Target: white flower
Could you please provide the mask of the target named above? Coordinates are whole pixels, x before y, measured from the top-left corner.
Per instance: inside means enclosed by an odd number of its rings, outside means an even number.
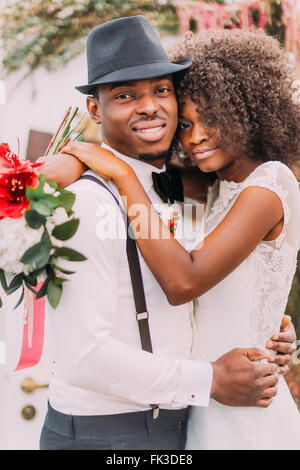
[[[68,221],[69,219],[67,214],[64,208],[60,207],[56,208],[52,216],[48,217],[46,223],[46,227],[48,231],[50,235],[55,226],[60,225]]]
[[[181,210],[179,205],[175,204],[170,206],[166,204],[155,204],[154,206],[158,213],[162,221],[165,225],[169,227],[169,222],[175,218],[177,222],[177,220],[181,217]]]
[[[8,218],[0,219],[0,267],[6,272],[16,274],[23,272],[26,274],[35,270],[35,265],[24,265],[20,260],[27,249],[40,242],[43,232],[43,226],[38,230],[30,228],[27,224],[25,218],[16,218],[18,219]]]
[[[46,194],[51,194],[55,193],[56,190],[53,188],[47,183],[45,183],[43,189]]]

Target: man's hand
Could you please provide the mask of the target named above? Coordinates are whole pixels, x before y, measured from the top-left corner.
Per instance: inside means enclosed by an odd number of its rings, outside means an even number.
[[[269,361],[278,364],[280,367],[280,374],[285,375],[289,370],[289,363],[292,355],[296,350],[296,334],[295,329],[290,317],[285,315],[282,321],[280,333],[273,335],[271,339],[267,343],[266,347],[278,353],[279,354],[271,355]]]
[[[253,362],[268,358],[265,352],[254,348],[252,349],[236,349],[224,355],[212,364],[214,369],[212,390],[211,397],[223,405],[237,407],[235,406],[249,407],[253,406],[265,408],[269,406],[277,393],[277,386],[279,378],[279,367],[275,364],[260,364]]]
[[[73,156],[68,154],[58,154],[48,157],[41,156],[37,161],[45,164],[38,169],[38,172],[44,175],[48,181],[54,181],[58,183],[58,187],[64,188],[72,183],[78,179],[87,168],[82,162]]]

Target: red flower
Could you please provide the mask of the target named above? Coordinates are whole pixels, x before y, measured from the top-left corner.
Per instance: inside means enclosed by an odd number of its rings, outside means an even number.
[[[7,143],[2,143],[0,146],[0,220],[4,217],[17,218],[22,217],[24,213],[29,207],[29,202],[26,197],[25,193],[27,187],[37,188],[39,182],[38,177],[34,170],[36,168],[42,165],[41,163],[32,163],[27,160],[21,161],[16,154],[12,153]]]

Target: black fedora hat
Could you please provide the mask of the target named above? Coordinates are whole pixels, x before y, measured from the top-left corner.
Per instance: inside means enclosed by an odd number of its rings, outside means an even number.
[[[155,31],[147,19],[141,15],[117,19],[103,24],[94,28],[88,35],[87,44],[88,84],[74,87],[83,94],[90,94],[93,89],[98,85],[106,83],[113,83],[121,81],[126,81],[148,79],[175,73],[186,69],[191,66],[192,60],[187,58],[174,63],[169,61],[168,57]]]

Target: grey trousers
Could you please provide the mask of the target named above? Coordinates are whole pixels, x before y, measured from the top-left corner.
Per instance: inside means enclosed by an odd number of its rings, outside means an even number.
[[[185,445],[187,423],[189,408],[181,410],[160,410],[159,417],[154,420],[152,414],[152,410],[141,412],[113,415],[91,416],[74,416],[61,413],[55,410],[48,403],[48,411],[41,434],[40,445],[40,450],[183,450]]]

